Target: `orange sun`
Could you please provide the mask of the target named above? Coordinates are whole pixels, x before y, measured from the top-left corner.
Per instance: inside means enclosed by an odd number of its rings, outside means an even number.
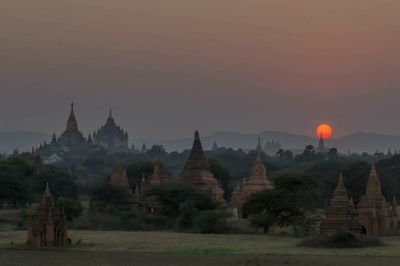
[[[316,132],[317,137],[321,137],[321,136],[325,139],[329,139],[332,135],[332,133],[333,131],[331,126],[327,124],[322,124],[317,127]]]

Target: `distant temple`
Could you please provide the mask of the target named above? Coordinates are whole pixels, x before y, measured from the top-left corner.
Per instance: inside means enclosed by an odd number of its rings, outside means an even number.
[[[103,210],[110,205],[119,209],[124,210],[130,210],[138,206],[138,195],[134,195],[132,189],[129,184],[126,169],[118,162],[116,162],[113,167],[111,175],[109,182],[108,187],[106,187],[106,195],[95,195],[91,202],[91,208],[98,210]]]
[[[251,171],[251,174],[248,180],[244,181],[242,185],[237,187],[233,193],[232,196],[231,202],[234,209],[235,214],[238,218],[242,217],[241,209],[246,201],[249,199],[252,194],[265,190],[272,189],[273,187],[267,177],[266,173],[266,169],[264,164],[258,154]]]
[[[322,135],[322,133],[319,140],[319,144],[316,150],[316,153],[322,154],[324,153],[328,153],[328,149],[326,148],[324,139]]]
[[[210,191],[214,200],[218,202],[224,202],[223,196],[224,192],[219,186],[218,181],[214,177],[210,170],[209,165],[204,153],[200,139],[198,131],[196,131],[194,136],[194,140],[192,149],[184,167],[182,176],[183,180],[196,186],[202,189]]]
[[[49,189],[48,183],[46,189],[40,200],[39,207],[36,215],[30,215],[28,218],[27,232],[28,236],[27,244],[34,247],[49,246],[66,246],[72,244],[68,236],[68,232],[63,213],[55,206],[55,202],[54,198]]]
[[[264,146],[264,152],[269,155],[272,156],[276,156],[276,155],[280,149],[281,151],[282,147],[280,143],[279,142],[279,141],[271,140],[273,141],[268,141]]]
[[[41,145],[37,151],[46,163],[49,158],[53,157],[63,158],[67,157],[73,159],[82,159],[93,153],[97,152],[100,148],[96,145],[91,142],[91,138],[90,135],[87,141],[79,130],[77,121],[75,116],[73,103],[71,103],[71,109],[69,117],[67,121],[66,129],[61,135],[58,140],[54,132],[52,138],[51,143],[47,144]]]
[[[95,132],[93,134],[93,139],[94,143],[102,147],[108,151],[112,153],[119,152],[129,152],[128,139],[128,133],[116,124],[114,118],[112,117],[112,113],[111,109],[110,109],[108,118],[104,126],[103,126]]]
[[[340,178],[332,200],[329,207],[325,210],[325,218],[320,227],[320,231],[321,235],[331,235],[340,230],[349,230],[370,236],[381,236],[391,228],[397,227],[399,220],[397,209],[397,202],[394,196],[391,206],[388,206],[384,197],[381,192],[381,185],[374,164],[373,166],[368,181],[366,189],[366,194],[362,197],[361,202],[354,207],[353,201],[348,199],[347,193],[341,176]]]
[[[167,179],[165,174],[164,165],[160,158],[160,155],[158,154],[153,164],[153,171],[152,176],[149,177],[149,184],[152,185],[158,185],[164,183],[166,180]]]
[[[262,146],[261,143],[261,139],[262,138],[258,137],[258,141],[255,151],[259,153],[259,152],[263,152],[264,151]]]

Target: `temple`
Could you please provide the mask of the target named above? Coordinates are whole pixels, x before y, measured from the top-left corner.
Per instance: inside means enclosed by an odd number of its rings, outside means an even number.
[[[271,140],[273,141],[267,141],[267,142],[264,146],[264,152],[269,155],[272,156],[276,156],[277,152],[282,149],[282,147],[279,141]]]
[[[160,155],[158,154],[153,164],[153,171],[152,176],[149,177],[149,184],[152,185],[159,185],[165,182],[167,179],[165,174],[164,165],[160,158]]]
[[[63,213],[55,206],[55,202],[54,198],[49,189],[48,183],[46,189],[40,200],[39,206],[36,215],[30,215],[28,218],[27,232],[28,236],[27,244],[33,247],[50,246],[66,246],[71,244],[71,241],[68,237],[68,232]]]
[[[104,126],[103,126],[95,132],[93,134],[93,142],[98,145],[102,147],[109,152],[113,153],[120,152],[129,152],[128,139],[128,133],[118,126],[113,118],[111,109],[110,109],[108,118]]]
[[[325,218],[321,224],[320,229],[321,235],[331,235],[340,230],[344,229],[354,231],[369,236],[382,236],[390,229],[397,226],[399,221],[396,198],[394,196],[391,206],[388,205],[381,191],[381,184],[374,164],[373,166],[368,181],[365,194],[355,208],[352,200],[348,199],[346,190],[342,178],[339,179],[339,182],[330,205],[325,212]]]
[[[352,199],[349,199],[344,183],[342,174],[340,174],[339,180],[336,188],[334,192],[334,196],[331,201],[329,205],[325,211],[325,218],[322,222],[320,226],[320,234],[324,236],[329,236],[335,234],[337,231],[342,230],[361,231],[361,227],[357,224],[355,220],[356,212],[354,204]]]
[[[266,169],[264,164],[260,157],[260,155],[258,154],[251,171],[251,174],[247,181],[243,182],[242,186],[237,187],[235,191],[233,192],[231,200],[232,205],[234,209],[234,213],[238,218],[242,218],[241,209],[245,202],[249,199],[251,195],[255,193],[273,188],[272,184],[268,179],[266,173]]]
[[[200,139],[198,131],[196,131],[194,136],[194,140],[191,152],[186,162],[184,167],[182,176],[183,180],[189,183],[202,189],[210,191],[212,196],[215,201],[220,202],[224,202],[223,196],[224,192],[219,186],[218,181],[214,177],[210,170],[209,165],[204,153]]]
[[[357,212],[358,214],[357,221],[362,227],[363,232],[368,235],[373,236],[381,236],[388,230],[393,227],[397,227],[398,223],[397,203],[394,197],[393,201],[392,206],[388,207],[385,199],[381,192],[381,184],[374,164],[373,166],[368,181],[366,189],[366,194],[362,197],[361,201],[357,206]]]
[[[317,146],[316,153],[317,153],[321,154],[329,152],[328,151],[328,150],[325,145],[325,141],[322,134],[321,135],[319,141],[318,148]]]
[[[138,195],[134,195],[132,189],[129,184],[126,169],[118,162],[116,162],[113,167],[111,175],[107,189],[106,195],[102,195],[97,198],[92,199],[91,204],[91,208],[98,210],[102,210],[106,209],[110,205],[119,209],[124,210],[130,210],[138,206]]]
[[[37,151],[44,161],[52,157],[56,156],[60,158],[69,158],[77,160],[82,159],[98,151],[99,147],[91,142],[86,140],[83,135],[79,130],[77,121],[75,115],[73,102],[71,106],[70,114],[68,118],[65,131],[61,135],[58,140],[54,132],[52,138],[51,143],[47,144],[41,145]]]
[[[257,145],[255,151],[259,153],[259,152],[263,152],[264,151],[262,146],[261,143],[261,139],[259,136],[258,139]]]

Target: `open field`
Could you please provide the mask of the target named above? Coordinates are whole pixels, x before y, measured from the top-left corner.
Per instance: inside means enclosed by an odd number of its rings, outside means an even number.
[[[77,231],[71,230],[70,235],[74,244],[71,248],[31,251],[24,244],[26,237],[26,233],[22,231],[16,231],[0,232],[0,265],[43,265],[49,263],[48,265],[54,265],[61,260],[69,265],[188,265],[261,265],[265,264],[276,265],[365,265],[398,265],[400,260],[400,237],[391,237],[385,238],[386,245],[382,247],[355,249],[320,249],[301,247],[296,246],[300,239],[286,237],[258,235],[207,235],[159,232],[90,231]]]

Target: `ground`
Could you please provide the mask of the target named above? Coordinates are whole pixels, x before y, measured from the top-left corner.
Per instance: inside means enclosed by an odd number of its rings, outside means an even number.
[[[353,265],[398,265],[400,260],[400,237],[385,237],[385,246],[374,248],[350,249],[321,249],[301,247],[296,246],[301,239],[288,237],[259,235],[208,235],[162,232],[134,232],[112,231],[80,231],[70,230],[70,235],[73,240],[73,246],[65,249],[53,249],[30,250],[23,244],[26,240],[26,231],[14,231],[0,232],[0,265],[83,265],[87,266],[94,265],[266,265]]]

